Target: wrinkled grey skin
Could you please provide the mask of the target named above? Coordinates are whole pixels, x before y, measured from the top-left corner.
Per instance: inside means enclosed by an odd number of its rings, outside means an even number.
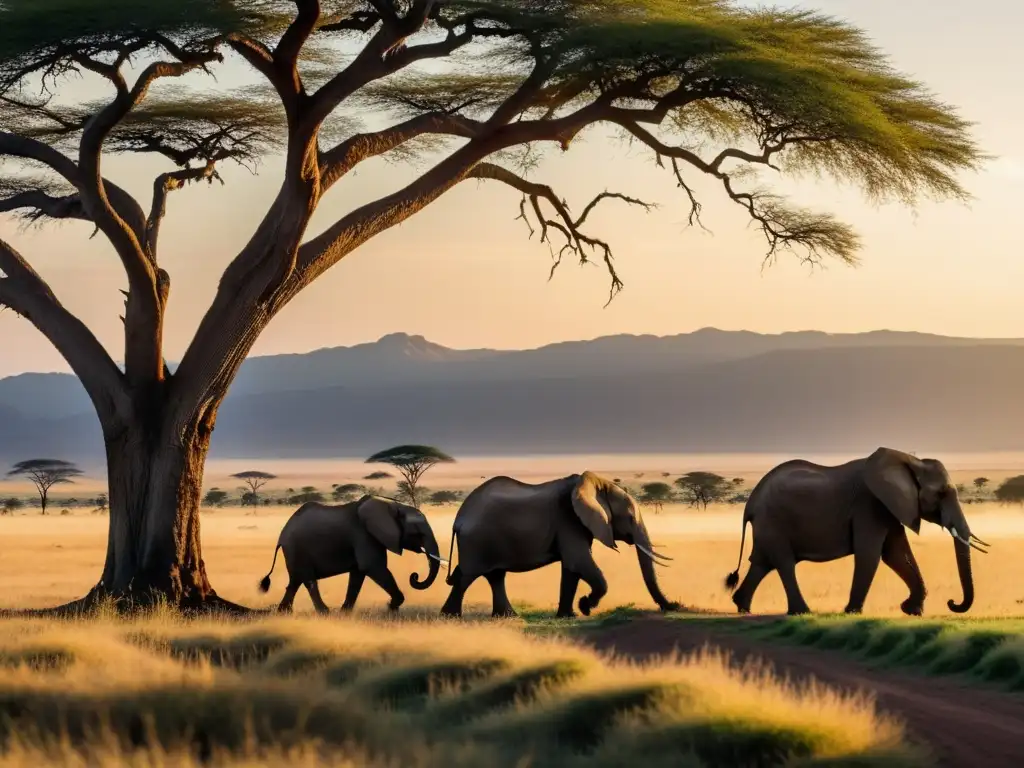
[[[441,561],[438,545],[428,521],[418,509],[392,500],[368,495],[356,501],[341,505],[326,505],[314,502],[305,503],[294,512],[280,533],[271,570],[259,585],[262,593],[269,590],[278,550],[283,550],[290,581],[278,609],[282,612],[291,612],[294,598],[300,586],[305,586],[317,611],[325,615],[329,610],[319,594],[318,580],[345,573],[349,574],[348,587],[342,610],[349,611],[354,607],[365,578],[369,577],[390,596],[389,608],[396,611],[405,599],[387,565],[387,551],[399,554],[404,550],[424,553],[428,557],[429,572],[424,582],[414,573],[410,578],[411,587],[424,591],[434,583]]]
[[[922,519],[941,526],[952,534],[963,595],[960,605],[949,599],[947,608],[956,613],[967,613],[974,600],[970,547],[983,551],[975,542],[983,543],[971,533],[950,477],[942,463],[934,459],[920,459],[906,453],[882,447],[867,457],[836,466],[823,466],[799,459],[779,464],[758,482],[745,506],[740,551],[741,564],[747,522],[751,522],[753,542],[749,571],[732,598],[740,613],[748,613],[758,584],[772,571],[777,569],[786,593],[789,615],[810,612],[796,582],[795,565],[801,561],[824,562],[854,555],[854,574],[846,613],[860,613],[881,560],[903,580],[911,594],[900,606],[907,615],[921,615],[927,590],[908,540],[906,527],[919,534]],[[726,578],[726,587],[733,590],[739,580],[739,567]]]
[[[657,586],[650,540],[633,498],[611,481],[589,472],[583,473],[532,486],[503,475],[490,479],[471,492],[460,507],[453,524],[452,551],[458,541],[458,564],[445,581],[453,588],[440,614],[460,617],[465,592],[480,575],[487,579],[492,591],[492,616],[516,616],[505,589],[505,574],[530,571],[560,561],[561,577],[558,617],[574,617],[573,602],[581,579],[590,587],[590,594],[580,596],[578,607],[587,616],[607,592],[606,581],[590,550],[595,539],[617,551],[616,540],[635,546],[647,591],[662,610],[678,610],[679,605],[668,600]]]

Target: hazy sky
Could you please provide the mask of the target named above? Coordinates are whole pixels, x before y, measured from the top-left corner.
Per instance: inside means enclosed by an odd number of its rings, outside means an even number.
[[[916,213],[898,206],[869,207],[851,190],[822,185],[787,186],[801,202],[835,211],[857,227],[864,241],[858,268],[832,264],[813,270],[786,256],[762,271],[765,242],[720,190],[693,178],[702,197],[709,234],[686,226],[687,205],[667,174],[653,165],[651,154],[590,136],[566,154],[546,160],[535,179],[550,181],[577,211],[595,194],[609,187],[662,205],[648,214],[610,204],[591,231],[613,243],[625,289],[606,310],[607,277],[600,267],[583,269],[566,262],[549,284],[550,255],[517,220],[518,195],[499,185],[468,181],[400,227],[387,232],[345,259],[289,305],[263,334],[254,355],[366,342],[395,331],[418,333],[447,346],[514,348],[616,333],[673,334],[708,326],[769,332],[806,329],[846,332],[885,328],[970,336],[1024,336],[1020,291],[1024,281],[1024,238],[1019,202],[1024,194],[1024,153],[1018,140],[1024,124],[1016,50],[1024,9],[1017,0],[817,0],[808,4],[863,26],[903,71],[920,79],[974,122],[982,149],[999,157],[985,172],[965,179],[975,201],[921,206]],[[252,232],[278,183],[280,166],[271,159],[256,178],[241,170],[225,169],[226,187],[199,185],[173,195],[161,238],[163,265],[173,276],[166,356],[178,359],[213,295],[220,272]],[[84,223],[64,223],[37,231],[0,216],[0,236],[13,243],[49,281],[61,300],[90,326],[116,358],[120,359],[123,273],[111,248]],[[28,323],[7,312],[0,313],[0,376],[26,370],[66,370],[58,355]],[[322,203],[313,224],[316,232],[356,204],[390,191],[410,178],[410,168],[377,162],[338,185]],[[164,167],[146,160],[117,158],[105,162],[106,173],[148,202],[152,179]],[[219,88],[232,80],[221,71]]]

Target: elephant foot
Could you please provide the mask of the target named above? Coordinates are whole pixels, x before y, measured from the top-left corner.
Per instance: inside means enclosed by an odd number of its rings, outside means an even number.
[[[389,602],[388,607],[390,611],[397,611],[405,601],[404,595],[400,594]]]
[[[667,602],[658,606],[662,612],[675,612],[680,611],[682,607],[680,603],[676,602]]]
[[[844,613],[854,615],[858,615],[862,613],[862,606],[855,606],[849,605],[844,608]]]
[[[515,618],[519,616],[513,608],[509,607],[510,608],[499,610],[492,610],[491,618]]]
[[[578,603],[578,607],[580,612],[585,616],[589,616],[592,608],[591,602],[586,595],[579,597]]]
[[[906,599],[901,605],[901,610],[905,615],[912,616],[919,616],[923,615],[923,602]]]
[[[339,609],[340,612],[346,614],[351,613],[354,609],[354,605],[343,604]]]
[[[441,610],[439,615],[443,617],[450,618],[461,618],[462,614],[461,609],[454,609],[444,606]]]
[[[556,614],[556,618],[565,619],[570,619],[577,618],[577,614],[571,609],[567,610],[559,610]]]
[[[792,616],[796,616],[807,615],[811,614],[810,608],[805,606],[803,607],[792,608],[787,610],[787,615]]]

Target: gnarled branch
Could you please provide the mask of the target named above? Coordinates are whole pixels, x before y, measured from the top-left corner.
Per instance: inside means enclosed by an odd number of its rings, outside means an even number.
[[[683,161],[709,176],[719,180],[729,198],[746,210],[752,221],[759,226],[768,243],[765,263],[774,260],[780,248],[792,250],[801,245],[806,251],[805,261],[820,263],[822,254],[829,253],[849,263],[854,263],[860,240],[852,228],[831,216],[788,206],[780,197],[762,190],[744,191],[736,190],[731,175],[721,169],[727,159],[738,159],[750,164],[773,168],[772,159],[786,148],[806,143],[817,143],[830,140],[823,137],[807,136],[787,137],[762,146],[762,154],[757,155],[734,148],[725,148],[709,163],[690,150],[666,144],[636,122],[617,114],[613,120],[656,153],[672,159],[674,173],[679,184],[688,193],[691,203],[691,223],[699,218],[700,206],[691,189],[683,180],[677,161]]]
[[[623,285],[614,267],[612,249],[606,241],[584,234],[580,229],[590,214],[602,201],[616,199],[649,211],[657,206],[620,193],[606,191],[601,193],[588,203],[578,217],[573,218],[565,201],[559,199],[550,186],[532,182],[499,165],[484,162],[477,165],[464,177],[498,181],[523,193],[518,219],[523,219],[530,231],[531,239],[535,231],[528,218],[526,207],[528,201],[540,228],[540,242],[548,244],[554,260],[549,275],[550,279],[566,254],[573,254],[578,257],[581,264],[591,263],[586,251],[599,251],[611,279],[611,286],[607,306]],[[550,229],[559,232],[565,240],[556,253],[550,238]],[[542,200],[547,201],[555,211],[557,219],[548,218],[543,212],[540,204]]]
[[[123,411],[125,404],[125,392],[122,374],[107,352],[87,327],[63,307],[41,276],[5,241],[0,240],[0,270],[6,277],[0,277],[0,308],[7,307],[28,320],[49,340],[65,359],[82,382],[96,408],[104,428],[109,427]]]
[[[216,169],[214,161],[210,161],[205,166],[198,168],[192,168],[161,174],[154,182],[153,201],[147,223],[145,243],[147,252],[153,264],[157,264],[157,244],[160,227],[166,212],[166,203],[168,194],[173,191],[182,188],[188,183],[205,180],[212,184],[214,180],[224,183]],[[158,283],[160,276],[158,271]]]
[[[357,134],[320,155],[321,179],[321,191],[325,191],[361,162],[393,150],[414,139],[429,134],[434,134],[468,138],[472,138],[480,133],[483,125],[477,121],[457,115],[436,112],[417,116],[377,132]]]

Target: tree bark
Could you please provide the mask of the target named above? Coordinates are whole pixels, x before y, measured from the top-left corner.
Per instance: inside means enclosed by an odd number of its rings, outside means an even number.
[[[218,609],[242,612],[247,610],[219,598],[208,580],[202,555],[200,532],[200,507],[204,467],[215,414],[208,417],[175,434],[163,427],[170,419],[139,417],[118,431],[106,430],[104,437],[108,472],[110,517],[106,558],[100,581],[86,598],[56,610],[65,612],[87,610],[101,600],[113,599],[122,611],[145,609],[163,603],[183,612]]]

